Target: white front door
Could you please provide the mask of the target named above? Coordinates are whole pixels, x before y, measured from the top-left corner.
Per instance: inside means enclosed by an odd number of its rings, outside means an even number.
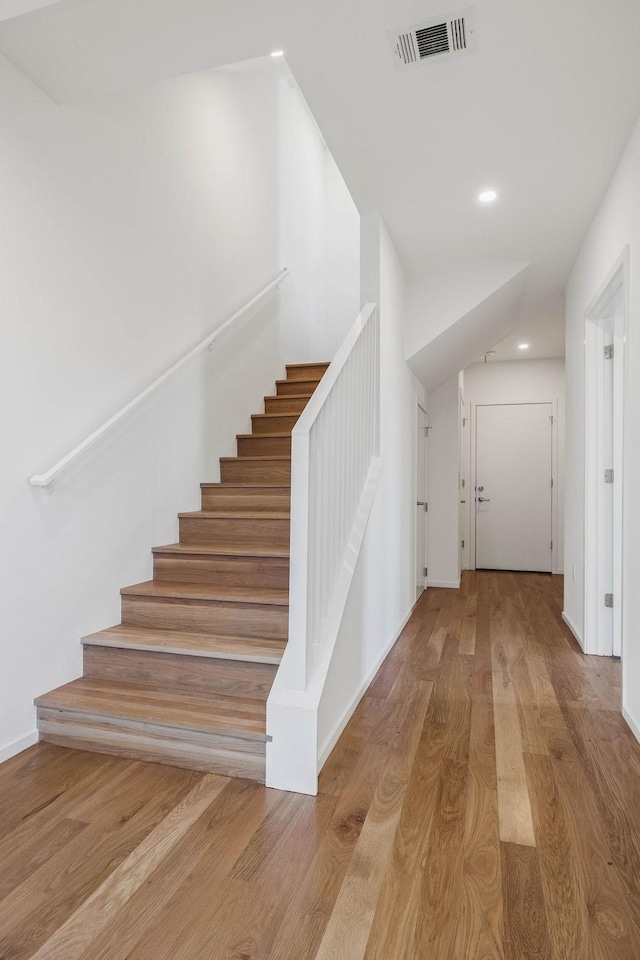
[[[417,411],[416,478],[416,599],[418,599],[425,588],[426,550],[426,513],[425,509],[427,497],[426,460],[427,453],[426,432],[427,419],[426,413],[419,405]]]
[[[476,409],[476,480],[475,503],[476,545],[476,568],[548,572],[552,570],[552,467],[553,405],[548,403],[478,405]]]

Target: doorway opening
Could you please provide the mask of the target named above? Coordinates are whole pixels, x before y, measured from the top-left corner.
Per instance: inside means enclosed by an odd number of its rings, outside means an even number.
[[[591,654],[619,657],[623,656],[623,457],[624,351],[625,339],[627,255],[626,250],[586,313],[585,334],[585,579],[584,652]]]

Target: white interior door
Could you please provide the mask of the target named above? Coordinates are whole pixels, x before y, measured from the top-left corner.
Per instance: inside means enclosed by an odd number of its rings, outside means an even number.
[[[478,405],[476,409],[476,485],[475,499],[476,551],[476,568],[552,572],[552,463],[553,403],[514,404]]]
[[[417,413],[416,480],[416,600],[420,597],[425,588],[426,550],[426,517],[427,485],[426,462],[427,451],[426,432],[427,421],[426,412],[418,405]]]

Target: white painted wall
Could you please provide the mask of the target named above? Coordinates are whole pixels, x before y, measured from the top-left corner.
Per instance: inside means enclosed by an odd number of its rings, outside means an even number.
[[[569,279],[566,292],[566,392],[567,406],[566,487],[568,492],[565,511],[565,613],[578,635],[583,636],[584,618],[584,480],[585,366],[584,347],[586,310],[628,244],[630,269],[628,336],[626,347],[627,374],[626,383],[624,443],[623,614],[623,641],[622,658],[623,680],[623,709],[630,724],[640,739],[640,642],[637,627],[640,617],[640,595],[636,587],[640,579],[640,502],[637,496],[637,479],[640,469],[640,342],[637,335],[640,318],[640,290],[635,280],[640,274],[640,122],[633,133],[583,245]]]
[[[217,457],[235,453],[234,434],[250,429],[250,419],[288,359],[323,358],[359,307],[358,216],[327,150],[296,90],[281,81],[211,71],[154,84],[88,104],[58,107],[5,60],[0,57],[0,287],[3,291],[0,379],[2,470],[0,474],[0,520],[4,547],[0,580],[0,759],[28,741],[34,729],[33,697],[80,674],[80,636],[119,621],[119,587],[150,577],[152,545],[177,539],[176,511],[198,507],[198,482],[218,479]],[[185,370],[104,443],[65,474],[50,498],[29,488],[27,478],[52,464],[266,284],[286,264],[293,272],[276,299],[237,334]],[[349,262],[324,256],[340,232]],[[325,290],[333,319],[324,329]]]
[[[281,323],[287,355],[301,362],[331,359],[360,310],[359,262],[360,258],[360,218],[340,173],[305,102],[292,80],[280,83],[280,149],[279,153],[280,245],[282,263],[293,267],[293,282],[283,290]]]
[[[382,473],[353,580],[344,618],[320,701],[318,716],[318,751],[322,762],[407,619],[415,602],[415,509],[416,491],[415,446],[417,400],[424,402],[424,391],[409,370],[403,355],[403,324],[405,300],[405,280],[397,255],[385,226],[376,212],[362,216],[362,302],[378,302],[380,307],[381,341],[381,439]]]
[[[557,469],[557,528],[554,572],[562,573],[564,566],[564,459],[565,437],[565,375],[563,358],[550,359],[477,363],[465,369],[464,389],[467,417],[471,404],[486,403],[512,403],[534,401],[558,401],[557,447],[558,456]],[[461,434],[461,479],[465,479],[465,496],[460,498],[466,500],[461,538],[465,540],[465,549],[463,555],[463,567],[470,567],[469,536],[474,508],[474,498],[471,486],[471,426],[468,421]]]
[[[427,517],[427,586],[458,588],[460,583],[459,518],[459,499],[458,492],[459,458],[460,378],[456,375],[428,394],[427,405],[429,430],[427,458],[427,486],[429,507]]]

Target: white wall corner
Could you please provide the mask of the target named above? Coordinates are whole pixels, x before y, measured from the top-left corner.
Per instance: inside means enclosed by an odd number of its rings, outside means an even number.
[[[20,753],[38,742],[38,731],[34,730],[29,733],[13,741],[0,749],[0,763],[5,761]]]
[[[636,723],[630,714],[626,707],[622,706],[622,715],[624,719],[629,727],[635,738],[640,742],[640,724]]]
[[[564,622],[568,627],[571,632],[583,651],[584,651],[584,642],[582,637],[579,631],[565,611],[562,611],[562,618]]]

